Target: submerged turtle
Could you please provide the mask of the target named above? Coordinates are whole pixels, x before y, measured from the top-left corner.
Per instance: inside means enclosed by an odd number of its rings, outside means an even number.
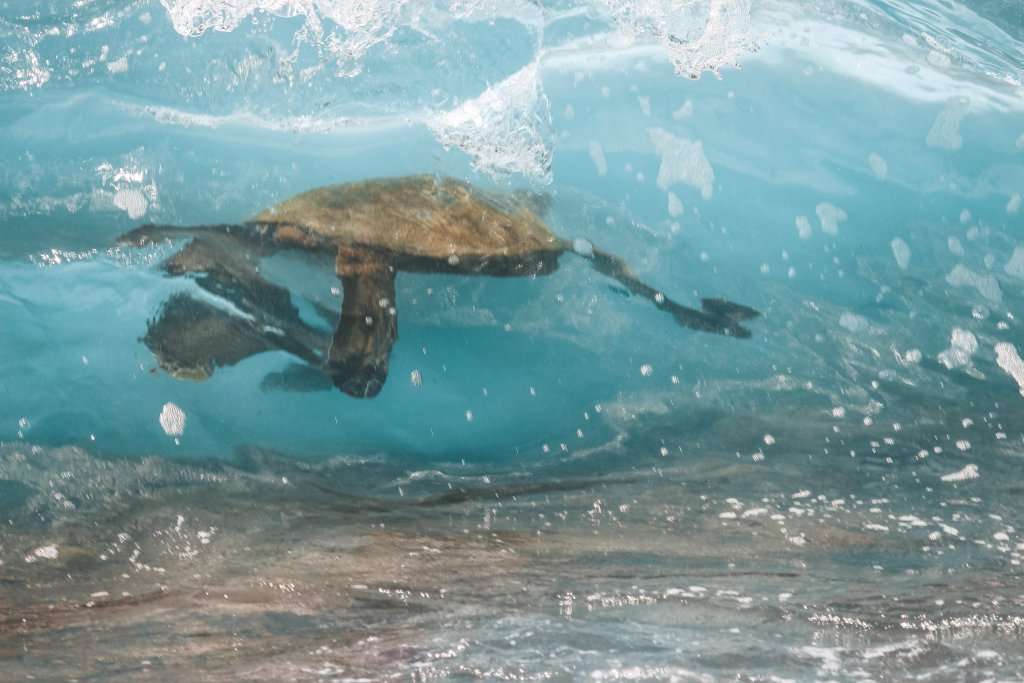
[[[523,196],[481,191],[460,180],[424,175],[401,178],[370,180],[316,189],[291,198],[239,225],[212,225],[187,228],[145,225],[121,237],[123,246],[140,246],[189,237],[193,240],[162,266],[171,274],[196,273],[198,285],[235,305],[246,317],[230,314],[213,305],[180,294],[170,299],[144,339],[162,366],[176,377],[205,378],[219,365],[229,365],[263,350],[283,349],[325,372],[340,390],[355,397],[371,397],[379,393],[386,378],[391,349],[398,335],[394,280],[398,272],[477,274],[497,276],[532,276],[553,273],[563,252],[572,251],[589,260],[598,271],[617,280],[631,293],[646,297],[685,327],[737,337],[751,336],[741,323],[760,315],[755,309],[720,299],[703,299],[701,311],[683,306],[637,278],[623,260],[583,241],[572,243],[553,234]],[[333,254],[343,289],[342,314],[325,355],[326,335],[301,321],[287,290],[263,280],[252,256],[267,255],[285,248]]]

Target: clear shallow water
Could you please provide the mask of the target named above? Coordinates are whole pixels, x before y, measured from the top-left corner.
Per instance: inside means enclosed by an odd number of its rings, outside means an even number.
[[[1021,15],[1013,3],[666,4],[447,5],[177,1],[76,4],[29,10],[0,1],[5,54],[0,61],[0,520],[0,653],[13,679],[521,679],[1014,680],[1022,669],[1019,511],[1022,423],[1020,194],[1024,192]],[[368,402],[333,392],[261,391],[261,380],[290,362],[282,353],[258,356],[196,385],[161,374],[139,338],[167,295],[195,286],[160,275],[162,251],[113,251],[116,236],[144,221],[186,224],[237,221],[289,195],[331,182],[423,172],[453,174],[486,186],[550,192],[552,227],[625,256],[643,277],[682,302],[722,295],[762,310],[747,341],[690,333],[641,300],[623,297],[581,260],[565,255],[556,274],[535,280],[400,276],[400,334],[384,393]],[[267,265],[299,298],[337,307],[336,280],[292,259]],[[160,414],[170,402],[186,416],[181,435]]]

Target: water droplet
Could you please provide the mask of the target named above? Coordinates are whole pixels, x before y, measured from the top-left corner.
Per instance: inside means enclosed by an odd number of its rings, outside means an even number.
[[[573,242],[573,250],[578,254],[585,257],[592,257],[594,250],[593,245],[587,240],[583,238],[576,238]]]

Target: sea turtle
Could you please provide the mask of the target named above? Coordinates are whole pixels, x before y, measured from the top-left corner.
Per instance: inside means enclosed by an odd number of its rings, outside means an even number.
[[[197,273],[197,283],[239,308],[246,316],[232,316],[209,304],[187,297],[172,298],[164,308],[163,317],[152,324],[145,340],[162,366],[176,376],[203,378],[217,365],[229,365],[257,352],[274,348],[291,352],[326,373],[340,390],[355,397],[371,397],[380,392],[387,374],[389,356],[397,335],[395,277],[398,272],[531,276],[553,273],[563,252],[572,251],[589,260],[596,269],[675,317],[679,324],[699,330],[737,337],[751,336],[741,323],[760,315],[755,309],[720,299],[703,299],[701,311],[683,306],[640,280],[623,260],[584,241],[569,241],[556,236],[537,214],[526,195],[483,191],[457,179],[420,175],[408,177],[368,180],[314,189],[287,200],[241,224],[180,227],[145,225],[121,237],[122,246],[142,246],[189,237],[193,240],[163,265],[170,274]],[[343,289],[342,315],[324,355],[324,334],[301,321],[287,291],[262,279],[255,258],[282,248],[333,254]]]

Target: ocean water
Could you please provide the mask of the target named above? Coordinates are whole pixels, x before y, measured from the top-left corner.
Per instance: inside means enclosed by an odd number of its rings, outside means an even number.
[[[1019,681],[1024,670],[1024,360],[1024,10],[1019,2],[608,0],[601,2],[306,0],[0,1],[0,680],[325,680]],[[687,305],[719,296],[759,309],[748,340],[691,331],[567,253],[554,274],[533,279],[400,274],[396,285],[400,332],[383,392],[357,400],[335,390],[287,391],[268,383],[294,361],[283,352],[261,353],[197,383],[167,376],[140,339],[167,298],[198,286],[158,268],[174,248],[118,249],[116,237],[141,224],[236,223],[285,198],[320,185],[417,173],[456,176],[488,189],[546,194],[551,228],[622,256],[651,285]],[[339,281],[323,263],[281,255],[263,264],[303,312],[340,307]]]

